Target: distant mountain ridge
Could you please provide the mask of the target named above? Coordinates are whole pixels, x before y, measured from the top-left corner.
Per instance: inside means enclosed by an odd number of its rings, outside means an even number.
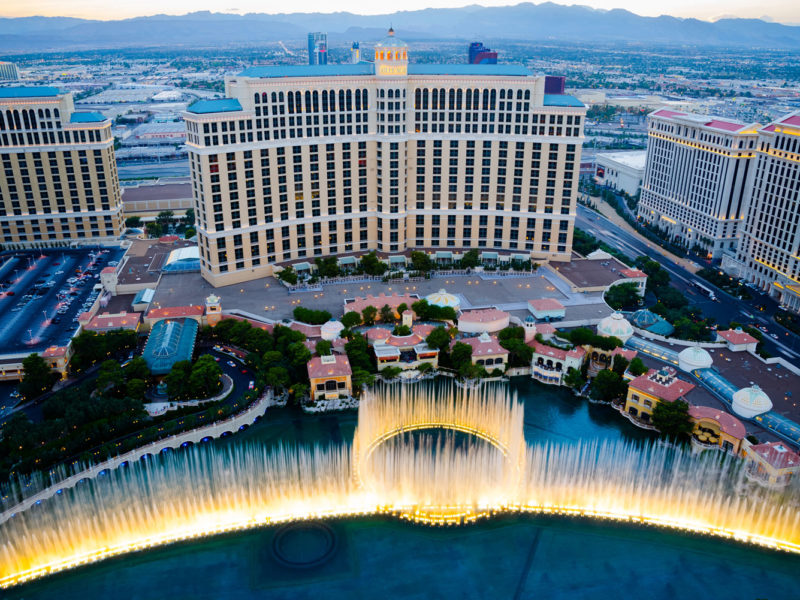
[[[458,8],[405,11],[382,15],[357,15],[343,12],[326,14],[320,13],[255,14],[239,15],[205,12],[197,12],[179,16],[160,15],[113,21],[101,21],[63,17],[0,18],[0,53],[43,50],[160,46],[204,47],[226,44],[250,44],[303,40],[308,31],[327,31],[331,41],[349,39],[354,34],[371,35],[376,41],[391,22],[400,37],[407,39],[481,39],[503,40],[648,43],[655,44],[800,49],[800,26],[789,26],[757,19],[726,18],[713,22],[664,16],[643,17],[622,9],[600,10],[578,5],[566,6],[548,2],[540,4],[524,3],[513,6],[485,7],[474,5]],[[361,37],[367,44],[374,39]]]

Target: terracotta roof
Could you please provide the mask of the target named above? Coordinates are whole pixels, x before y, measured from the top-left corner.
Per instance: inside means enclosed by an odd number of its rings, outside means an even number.
[[[549,357],[558,360],[565,360],[568,358],[582,358],[585,354],[585,349],[581,347],[575,347],[570,350],[555,348],[542,343],[534,342],[530,345],[533,347],[535,354]]]
[[[412,330],[414,333],[423,338],[427,338],[427,336],[437,327],[430,324],[416,324],[418,325],[413,325]]]
[[[366,336],[368,340],[383,340],[387,339],[392,336],[391,330],[383,327],[372,327],[366,331]]]
[[[116,271],[116,267],[106,266],[108,267],[104,267],[101,271],[101,273],[106,274],[111,273],[115,273]]]
[[[800,455],[791,450],[784,444],[780,442],[769,442],[751,446],[750,450],[756,453],[760,456],[769,464],[777,469],[788,468],[795,468],[800,467]]]
[[[555,327],[548,323],[537,323],[535,326],[536,332],[544,335],[548,335],[553,334],[557,331]]]
[[[141,320],[141,313],[136,312],[128,313],[123,312],[118,314],[110,314],[106,313],[93,317],[84,327],[84,329],[95,331],[104,331],[116,329],[126,329],[135,330],[138,326]]]
[[[536,310],[538,311],[563,310],[564,306],[561,302],[556,299],[552,298],[543,298],[539,299],[528,300],[528,304]]]
[[[794,125],[795,126],[800,126],[800,115],[793,115],[781,121],[782,124]]]
[[[345,312],[354,311],[361,313],[366,306],[372,306],[379,310],[386,304],[395,309],[404,302],[411,310],[411,305],[419,300],[418,296],[413,296],[409,294],[398,294],[394,293],[389,296],[381,292],[378,296],[369,295],[362,297],[357,297],[345,304]]]
[[[478,323],[490,322],[509,317],[508,313],[499,309],[490,308],[486,309],[474,310],[462,312],[459,317],[459,321]]]
[[[654,380],[655,376],[662,370],[651,369],[648,373],[635,378],[629,383],[629,387],[651,395],[665,401],[673,402],[684,396],[696,386],[678,378],[674,369],[666,368],[672,377],[668,384],[664,384]]]
[[[638,269],[623,269],[619,272],[626,277],[631,278],[646,278],[648,274]]]
[[[55,346],[51,346],[41,353],[42,358],[53,358],[60,357],[66,355],[67,351],[67,347]]]
[[[483,336],[474,337],[464,338],[460,340],[454,340],[451,344],[451,348],[458,342],[464,343],[472,347],[473,352],[472,353],[473,357],[475,356],[498,355],[496,354],[508,355],[509,351],[501,346],[498,340],[495,336],[489,336],[489,341],[483,341]]]
[[[691,417],[697,419],[709,419],[713,420],[719,424],[721,431],[738,439],[742,439],[746,434],[746,428],[736,417],[720,409],[706,406],[697,406],[691,405],[688,412]]]
[[[201,305],[190,305],[186,306],[156,308],[150,309],[145,318],[152,319],[175,318],[197,316],[202,316],[204,313],[204,307]]]
[[[230,319],[238,321],[244,321],[249,322],[251,326],[270,332],[272,332],[274,325],[270,323],[266,323],[243,317],[235,315],[224,315],[221,320],[225,320]]]
[[[175,235],[165,235],[167,236],[163,236],[158,239],[159,243],[171,244],[181,239],[179,236]]]
[[[329,376],[344,376],[352,374],[348,357],[345,355],[331,355],[324,358],[327,360],[334,359],[327,364],[323,362],[323,357],[313,357],[309,362],[307,367],[309,378],[321,378]]]
[[[392,346],[400,348],[411,347],[416,345],[424,341],[424,338],[414,333],[407,336],[401,336],[391,335],[386,341],[386,343]]]
[[[726,330],[724,331],[717,331],[717,336],[734,345],[738,345],[755,343],[759,340],[747,333],[739,330]]]
[[[668,118],[678,116],[686,116],[687,113],[672,111],[664,109],[661,109],[652,114],[655,116],[666,117]]]
[[[612,357],[618,355],[622,356],[629,361],[636,357],[638,353],[638,351],[630,349],[625,349],[617,346],[611,354]]]
[[[745,127],[744,124],[716,119],[705,123],[705,126],[708,127],[719,129],[727,131],[735,132]]]
[[[308,338],[314,338],[321,337],[321,325],[310,325],[293,321],[288,327],[293,330],[302,332]]]

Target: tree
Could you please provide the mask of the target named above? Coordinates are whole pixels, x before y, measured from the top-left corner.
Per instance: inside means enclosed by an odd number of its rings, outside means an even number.
[[[296,272],[293,267],[289,265],[279,272],[277,276],[280,280],[291,285],[295,285],[298,281],[298,277]]]
[[[173,222],[174,212],[170,210],[166,210],[158,213],[156,218],[156,222],[161,226],[162,230],[167,231],[170,226]]]
[[[368,371],[357,368],[353,370],[351,378],[353,390],[357,395],[362,390],[363,386],[370,386],[374,384],[374,375]]]
[[[352,339],[345,344],[345,348],[352,370],[360,369],[374,374],[375,370],[369,352],[369,344],[364,336],[357,333],[353,335]]]
[[[402,373],[402,369],[400,367],[392,366],[387,366],[379,372],[386,379],[394,379]]]
[[[693,424],[690,419],[689,412],[689,406],[687,402],[680,400],[676,400],[672,402],[659,401],[653,410],[652,417],[652,423],[664,437],[675,439],[687,436],[693,431]]]
[[[613,357],[612,369],[617,375],[623,376],[630,363],[624,356],[618,354]]]
[[[194,208],[190,208],[186,209],[185,214],[182,221],[185,226],[190,227],[195,224],[195,215]]]
[[[524,342],[524,340],[516,337],[510,337],[499,342],[502,347],[509,351],[509,367],[526,367],[530,366],[533,355],[533,349]]]
[[[625,308],[634,307],[638,306],[640,300],[637,283],[629,282],[612,286],[605,294],[605,299],[609,306],[617,310]]]
[[[315,263],[317,267],[317,272],[320,277],[336,277],[340,275],[340,269],[338,265],[338,260],[334,255],[329,257],[315,259]]]
[[[161,225],[156,222],[150,222],[146,224],[146,231],[147,235],[151,238],[157,238],[161,236],[163,231]]]
[[[576,369],[572,367],[569,367],[566,374],[564,375],[563,384],[572,389],[578,390],[582,389],[586,382],[586,381],[582,375],[580,370]]]
[[[289,385],[290,381],[288,372],[283,366],[275,366],[268,369],[265,376],[265,380],[268,385],[275,389],[284,389]]]
[[[125,380],[123,371],[119,363],[114,360],[106,360],[101,364],[96,383],[96,388],[99,393],[103,393],[107,391],[114,392],[121,388]]]
[[[430,332],[425,341],[429,347],[434,348],[441,352],[449,347],[451,339],[444,327],[437,327]]]
[[[378,311],[375,307],[371,306],[366,306],[362,311],[362,320],[364,324],[369,326],[374,324]]]
[[[362,320],[361,316],[358,312],[354,311],[348,311],[342,317],[341,321],[345,328],[350,329],[361,324]]]
[[[462,268],[473,268],[477,267],[480,263],[480,259],[479,254],[477,249],[472,249],[463,254],[460,262]]]
[[[151,373],[146,361],[143,357],[134,357],[124,369],[125,378],[128,380],[135,378],[146,380],[150,377]]]
[[[593,381],[590,394],[593,399],[610,402],[616,399],[622,398],[626,395],[628,384],[615,372],[606,369],[599,372]]]
[[[305,367],[312,357],[310,351],[303,342],[299,341],[289,344],[288,351],[289,360],[291,365],[298,370],[305,369]]]
[[[195,236],[196,235],[196,231],[197,230],[192,227],[188,227],[184,232],[184,237],[185,239],[189,239]]]
[[[205,398],[210,397],[217,393],[221,385],[220,378],[222,374],[222,369],[211,355],[205,354],[198,358],[192,367],[189,382],[190,395],[195,398]]]
[[[472,347],[469,345],[462,342],[456,342],[453,346],[450,355],[453,366],[459,373],[463,374],[472,363]]]
[[[58,375],[52,371],[48,363],[38,353],[33,353],[24,359],[22,364],[23,368],[23,377],[17,389],[25,400],[30,400],[39,396],[51,389],[58,377]]]
[[[412,330],[409,326],[405,325],[396,325],[393,330],[393,335],[402,337],[411,335]]]
[[[405,313],[408,309],[408,307],[406,303],[400,303],[397,308],[397,311],[398,317],[402,317],[403,313]]]
[[[434,262],[427,253],[419,251],[411,251],[411,263],[412,267],[415,271],[428,272],[434,268]]]
[[[133,216],[126,218],[125,223],[126,227],[131,228],[137,228],[141,227],[142,222],[141,217],[137,216]]]
[[[638,357],[634,357],[631,361],[628,367],[628,370],[635,378],[648,372],[648,369],[645,365],[643,361]]]
[[[290,389],[290,393],[292,394],[294,403],[299,404],[302,399],[308,396],[310,387],[309,384],[303,383],[293,383]]]
[[[384,304],[380,309],[380,313],[381,321],[385,323],[389,323],[394,321],[394,315],[395,315],[394,311],[388,304]]]
[[[332,345],[330,341],[321,339],[315,344],[315,353],[319,356],[329,355],[331,353]]]
[[[373,250],[367,254],[361,257],[360,264],[361,269],[366,273],[370,275],[381,275],[388,269],[387,265],[378,259],[377,255]]]
[[[418,320],[423,321],[429,320],[429,312],[430,306],[426,299],[421,299],[411,304],[412,308]]]
[[[294,318],[298,321],[309,324],[316,325],[325,323],[331,320],[332,317],[330,312],[323,310],[315,310],[306,308],[301,306],[296,306],[293,311]]]
[[[175,362],[171,370],[163,379],[167,385],[167,392],[170,399],[177,400],[182,400],[189,399],[190,392],[189,379],[191,374],[192,366],[189,360]]]
[[[129,379],[126,385],[126,394],[131,398],[138,400],[143,400],[147,385],[144,379],[137,378]]]

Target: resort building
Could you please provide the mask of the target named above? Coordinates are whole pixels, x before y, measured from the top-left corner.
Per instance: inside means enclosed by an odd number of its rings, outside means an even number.
[[[20,248],[49,245],[110,244],[118,240],[123,228],[122,209],[110,121],[98,112],[75,112],[71,93],[62,93],[51,87],[2,87],[0,91],[0,160],[4,175],[0,179],[0,242],[7,247]]]
[[[753,168],[759,125],[754,123],[747,124],[723,119],[662,109],[648,115],[648,144],[646,165],[638,211],[639,217],[663,231],[669,239],[690,248],[700,248],[712,258],[721,258],[723,251],[736,248],[740,229],[746,216],[748,174]]]
[[[652,369],[646,374],[640,375],[629,382],[628,391],[624,406],[624,412],[638,421],[649,424],[652,420],[652,414],[655,407],[659,402],[673,402],[677,400],[687,401],[685,396],[696,386],[678,378],[676,370],[670,367],[665,367],[659,370]]]
[[[732,351],[746,351],[755,352],[758,343],[758,339],[742,330],[741,328],[733,329],[716,332],[716,341],[723,341],[727,344],[727,348]]]
[[[732,399],[731,406],[734,412],[742,418],[751,419],[769,411],[773,408],[773,404],[768,395],[756,384],[751,387],[743,388],[738,390],[733,394]]]
[[[562,384],[564,375],[572,368],[580,371],[586,354],[585,348],[575,347],[571,349],[563,349],[554,347],[534,341],[529,344],[533,349],[531,365],[531,374],[534,379],[543,383],[558,385]]]
[[[729,413],[713,407],[689,405],[689,416],[694,425],[691,437],[692,444],[696,447],[702,449],[716,448],[731,454],[738,455],[740,451],[742,442],[746,435],[746,430],[741,421]]]
[[[594,179],[595,183],[627,194],[632,197],[639,193],[644,175],[647,151],[631,151],[629,152],[600,153],[596,154],[596,166]]]
[[[800,219],[800,110],[782,118],[759,131],[757,157],[751,181],[747,217],[742,233],[737,255],[738,275],[764,289],[786,308],[796,313],[800,311],[800,231],[797,224]]]
[[[375,47],[374,63],[252,67],[226,80],[226,99],[196,101],[184,114],[194,194],[202,276],[215,287],[272,275],[274,267],[324,256],[378,252],[383,257],[420,249],[434,254],[476,249],[505,255],[515,254],[539,261],[570,261],[585,105],[569,95],[545,92],[546,76],[536,76],[520,65],[409,64],[409,46],[390,34]]]
[[[746,440],[742,445],[742,454],[746,461],[745,473],[748,479],[769,487],[786,487],[794,477],[800,474],[800,456],[782,442],[772,442],[752,445]]]
[[[633,328],[629,321],[619,312],[615,312],[599,321],[596,328],[598,335],[605,337],[614,337],[625,343],[633,336]]]
[[[495,369],[505,371],[509,355],[509,351],[501,346],[497,338],[486,333],[483,333],[476,337],[467,337],[452,342],[451,347],[460,342],[471,346],[472,350],[472,364],[482,366],[490,373]]]
[[[142,355],[146,362],[148,367],[153,375],[164,375],[170,372],[173,366],[177,362],[191,359],[199,326],[198,322],[192,319],[169,319],[159,321],[154,325],[149,335]]]
[[[560,301],[554,298],[541,298],[539,299],[533,299],[528,301],[528,310],[538,320],[550,321],[563,319],[565,315],[565,307]]]
[[[346,355],[333,354],[320,357],[314,357],[309,361],[307,368],[310,384],[310,394],[312,400],[324,399],[329,400],[352,395],[352,382],[351,377],[352,373],[349,361]]]
[[[495,333],[508,327],[510,322],[510,314],[504,311],[493,308],[464,311],[458,316],[458,330],[463,333]]]
[[[16,63],[4,61],[0,61],[0,81],[15,81],[19,79],[19,72]]]

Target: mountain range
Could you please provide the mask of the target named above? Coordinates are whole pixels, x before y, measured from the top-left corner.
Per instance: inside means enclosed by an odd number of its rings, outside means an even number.
[[[199,12],[178,16],[159,15],[112,21],[104,21],[59,17],[0,18],[0,53],[73,49],[167,46],[182,47],[208,47],[221,45],[303,41],[308,31],[327,31],[331,42],[359,39],[367,43],[380,39],[391,22],[400,37],[409,40],[460,40],[475,39],[535,41],[570,41],[584,43],[621,43],[791,49],[800,49],[800,27],[753,19],[726,18],[713,22],[667,16],[643,17],[623,9],[601,10],[579,5],[565,6],[547,2],[541,4],[523,3],[512,6],[486,7],[475,5],[458,8],[405,11],[382,15],[359,15],[343,12],[332,13],[234,14]]]

